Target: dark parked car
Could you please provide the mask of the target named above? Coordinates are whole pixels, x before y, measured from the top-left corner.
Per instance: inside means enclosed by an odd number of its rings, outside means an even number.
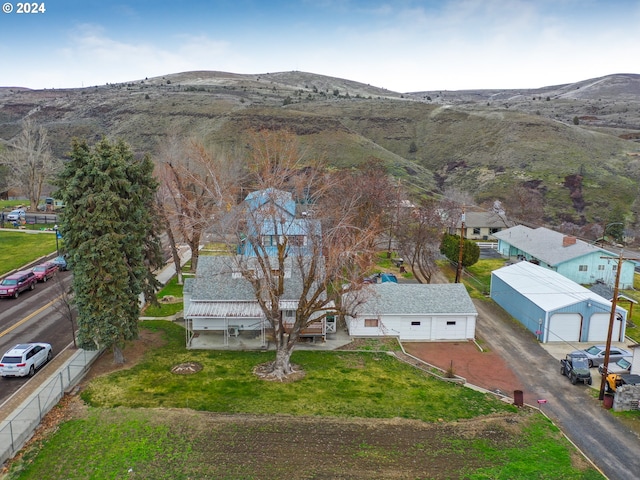
[[[28,289],[32,290],[35,289],[37,280],[32,270],[27,271],[19,271],[4,278],[0,283],[0,297],[4,297],[9,298],[9,297],[18,298],[20,293]]]
[[[65,257],[63,256],[58,256],[53,259],[52,262],[53,263],[58,267],[60,271],[66,271],[68,267],[67,268],[67,263]]]
[[[32,269],[38,281],[45,282],[49,279],[54,277],[58,270],[58,265],[52,262],[46,262],[36,266]]]

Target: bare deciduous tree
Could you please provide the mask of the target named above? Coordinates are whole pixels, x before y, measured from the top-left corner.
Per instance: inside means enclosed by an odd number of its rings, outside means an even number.
[[[185,241],[191,249],[191,271],[196,271],[203,234],[214,222],[217,217],[225,213],[235,201],[236,189],[241,177],[240,164],[226,156],[207,149],[202,142],[194,139],[185,140],[170,138],[160,151],[156,172],[161,184],[158,202],[171,230],[171,235]],[[174,262],[177,256],[174,240]]]
[[[44,185],[55,176],[62,166],[61,161],[52,155],[48,139],[47,130],[42,126],[36,125],[30,118],[23,120],[21,133],[9,143],[9,147],[0,153],[0,164],[6,166],[9,171],[8,180],[8,185],[21,191],[29,200],[31,210],[36,210]]]
[[[398,249],[406,263],[410,266],[416,279],[421,283],[431,283],[432,277],[438,268],[436,262],[439,255],[440,244],[445,225],[439,203],[435,201],[426,201],[421,205],[411,209],[402,209],[401,214],[401,220],[397,229]]]
[[[254,184],[261,189],[259,205],[250,205],[246,202],[234,212],[234,227],[239,242],[244,246],[242,255],[235,256],[235,267],[252,286],[259,306],[272,329],[276,350],[276,360],[269,364],[266,375],[279,380],[293,373],[290,357],[302,332],[328,316],[346,314],[356,305],[342,305],[340,293],[360,291],[362,274],[370,268],[375,250],[375,240],[380,233],[379,211],[376,215],[362,209],[361,199],[368,196],[359,191],[345,174],[333,175],[326,173],[317,165],[302,161],[295,144],[295,137],[290,133],[265,131],[254,134],[252,138],[250,163]],[[304,205],[306,214],[293,214],[283,208],[282,197],[295,199]],[[284,317],[281,300],[290,299],[295,296],[295,317],[289,320]],[[364,224],[359,217],[365,213],[370,221]],[[337,206],[334,200],[339,197],[342,202]],[[359,296],[355,294],[353,302],[359,302]],[[230,228],[229,220],[223,227]]]

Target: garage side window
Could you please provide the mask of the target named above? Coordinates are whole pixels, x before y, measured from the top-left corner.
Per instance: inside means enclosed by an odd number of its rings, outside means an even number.
[[[587,265],[579,265],[579,271],[587,271],[588,268]]]
[[[364,322],[364,326],[367,327],[373,327],[377,328],[379,325],[379,320],[377,319],[365,319]]]

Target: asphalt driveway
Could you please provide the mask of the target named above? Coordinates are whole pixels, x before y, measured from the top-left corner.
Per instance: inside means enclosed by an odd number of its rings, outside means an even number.
[[[573,385],[563,376],[559,375],[559,362],[537,342],[534,336],[506,314],[500,307],[489,301],[473,300],[478,312],[477,333],[510,367],[522,386],[525,403],[536,405],[541,400],[540,407],[587,456],[612,480],[638,480],[640,476],[640,438],[615,418],[610,411],[603,408],[600,401],[593,396],[593,391],[583,385]]]

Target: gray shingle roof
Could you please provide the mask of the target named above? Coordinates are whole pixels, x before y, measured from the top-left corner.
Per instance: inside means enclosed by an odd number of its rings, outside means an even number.
[[[358,314],[399,314],[404,315],[417,314],[477,314],[477,311],[463,284],[398,284],[391,282],[386,282],[379,284],[371,284],[364,287],[370,294],[364,304],[358,307]]]
[[[578,239],[573,245],[563,246],[563,240],[567,235],[542,227],[532,229],[523,225],[519,225],[514,227],[495,233],[495,237],[540,260],[551,266],[555,266],[564,262],[587,255],[594,253],[613,256],[610,252]]]
[[[234,258],[229,256],[200,256],[198,262],[197,273],[190,286],[192,294],[192,300],[235,301],[255,301],[255,295],[252,285],[244,278],[233,278],[234,264]],[[285,278],[285,292],[281,300],[299,300],[302,291],[300,276],[296,274],[296,269],[292,268],[292,278]]]

